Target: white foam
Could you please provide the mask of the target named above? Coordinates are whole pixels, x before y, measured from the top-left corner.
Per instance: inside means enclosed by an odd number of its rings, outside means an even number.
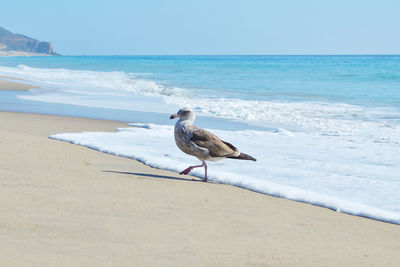
[[[293,102],[295,103],[230,99],[222,99],[175,97],[167,96],[169,97],[163,97],[166,103],[184,106],[190,106],[196,110],[196,113],[204,115],[258,122],[255,124],[271,127],[282,127],[299,131],[310,131],[326,135],[343,136],[353,136],[358,139],[358,138],[373,140],[377,142],[385,142],[400,145],[400,111],[389,108],[369,108],[345,104],[308,102]],[[397,118],[396,120],[390,120],[391,116]]]
[[[174,105],[158,105],[162,101],[161,96],[171,94],[174,90],[177,95],[181,94],[182,89],[178,88],[167,88],[153,81],[136,78],[132,78],[134,74],[127,74],[123,72],[106,72],[60,69],[32,68],[24,65],[20,65],[16,68],[6,67],[0,67],[0,75],[4,75],[21,78],[39,87],[30,90],[32,94],[19,96],[20,99],[66,104],[115,109],[120,109],[140,111],[165,112],[170,113],[178,108]]]
[[[400,224],[400,181],[398,173],[400,173],[400,163],[397,159],[400,152],[400,147],[385,143],[378,143],[371,140],[360,140],[356,142],[350,137],[294,132],[281,129],[274,132],[249,131],[239,131],[235,132],[218,130],[212,130],[215,134],[237,146],[240,150],[257,158],[258,162],[227,160],[209,164],[209,176],[211,180],[234,185],[267,194],[327,207],[338,211],[394,223]],[[183,153],[176,147],[173,137],[173,127],[153,124],[130,124],[135,127],[123,128],[114,133],[96,132],[53,134],[51,138],[89,147],[107,153],[139,160],[153,167],[177,171],[181,171],[189,165],[198,164],[198,160]],[[193,174],[200,177],[204,175],[202,169],[194,169]],[[124,170],[111,170],[114,171],[129,171],[129,166]]]
[[[99,92],[105,93],[107,91],[112,94],[119,90],[146,95],[169,95],[171,89],[166,88],[159,84],[153,81],[142,79],[130,79],[135,75],[117,71],[111,72],[106,72],[79,70],[39,68],[34,68],[24,65],[20,65],[16,68],[8,67],[0,67],[0,73],[7,75],[24,79],[30,81],[47,88],[56,89],[59,91],[66,91],[72,93],[90,93],[95,94]]]
[[[32,95],[23,95],[19,98],[32,100],[106,108],[165,113],[172,113],[183,106],[191,106],[199,116],[203,115],[240,120],[271,128],[282,128],[294,131],[303,131],[332,136],[345,136],[352,137],[355,141],[370,140],[381,143],[389,143],[395,145],[400,145],[400,110],[385,108],[375,108],[336,103],[298,102],[294,103],[220,98],[210,98],[204,95],[194,95],[190,90],[174,87],[169,87],[157,82],[140,78],[144,76],[132,73],[88,71],[61,69],[32,68],[24,65],[15,68],[7,67],[0,67],[0,74],[22,78],[41,86],[43,88],[31,90]],[[151,77],[148,73],[145,77]]]
[[[43,88],[31,90],[33,94],[20,96],[22,99],[107,108],[166,113],[175,112],[178,108],[186,105],[195,109],[197,114],[231,119],[242,120],[267,127],[290,129],[296,131],[310,131],[326,135],[347,136],[352,136],[358,139],[367,139],[400,145],[400,110],[384,108],[370,108],[346,104],[307,102],[300,102],[292,103],[220,98],[210,98],[204,95],[195,95],[189,90],[176,87],[169,87],[148,79],[138,78],[144,76],[132,73],[88,71],[60,69],[33,68],[23,65],[15,68],[7,67],[0,67],[0,74],[22,78],[41,86]],[[152,76],[147,73],[146,77]]]

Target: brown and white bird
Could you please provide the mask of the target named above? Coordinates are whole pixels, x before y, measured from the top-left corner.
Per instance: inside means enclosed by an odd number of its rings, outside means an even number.
[[[205,161],[218,161],[226,158],[257,161],[256,159],[244,153],[241,153],[236,147],[229,143],[222,140],[215,135],[208,131],[200,128],[194,125],[195,115],[194,111],[190,108],[184,107],[175,114],[171,115],[170,120],[179,117],[179,119],[175,125],[174,134],[176,145],[185,153],[197,157],[202,163],[202,165],[191,166],[181,172],[180,174],[188,174],[193,168],[204,167],[205,169],[205,177],[202,181],[207,182],[207,165]]]

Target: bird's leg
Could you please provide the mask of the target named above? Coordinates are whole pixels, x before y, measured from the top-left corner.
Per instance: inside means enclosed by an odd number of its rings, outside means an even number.
[[[204,167],[205,171],[205,176],[203,180],[205,182],[209,181],[208,180],[207,173],[207,165],[205,161],[202,161],[202,165],[191,166],[181,172],[180,173],[180,174],[184,174],[185,175],[189,173],[192,169],[200,167]]]
[[[190,173],[191,170],[195,168],[202,167],[203,167],[207,164],[203,161],[203,164],[201,165],[191,166],[181,172],[180,174],[184,174],[185,175],[189,173]]]
[[[203,181],[206,182],[208,181],[207,174],[207,165],[204,160],[203,163],[205,171],[205,179],[204,177]]]
[[[205,176],[203,180],[205,182],[209,181],[208,180],[207,173],[207,165],[205,161],[201,161],[204,163],[201,165],[191,166],[186,169],[179,174],[188,174],[193,168],[204,167],[205,169]],[[194,180],[193,178],[192,180]]]

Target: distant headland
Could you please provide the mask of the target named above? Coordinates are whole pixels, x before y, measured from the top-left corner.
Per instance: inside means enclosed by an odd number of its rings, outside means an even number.
[[[59,55],[54,50],[53,46],[51,42],[43,42],[26,36],[21,34],[15,34],[1,27],[0,28],[0,56],[48,56]]]

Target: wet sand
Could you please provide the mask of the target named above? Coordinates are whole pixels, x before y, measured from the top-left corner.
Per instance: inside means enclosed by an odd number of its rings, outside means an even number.
[[[35,88],[35,86],[23,83],[24,82],[20,79],[12,77],[5,76],[1,76],[0,74],[0,90],[12,90],[25,91],[30,89]],[[9,81],[12,80],[18,80],[18,82],[14,81]],[[3,80],[6,79],[8,80]]]

